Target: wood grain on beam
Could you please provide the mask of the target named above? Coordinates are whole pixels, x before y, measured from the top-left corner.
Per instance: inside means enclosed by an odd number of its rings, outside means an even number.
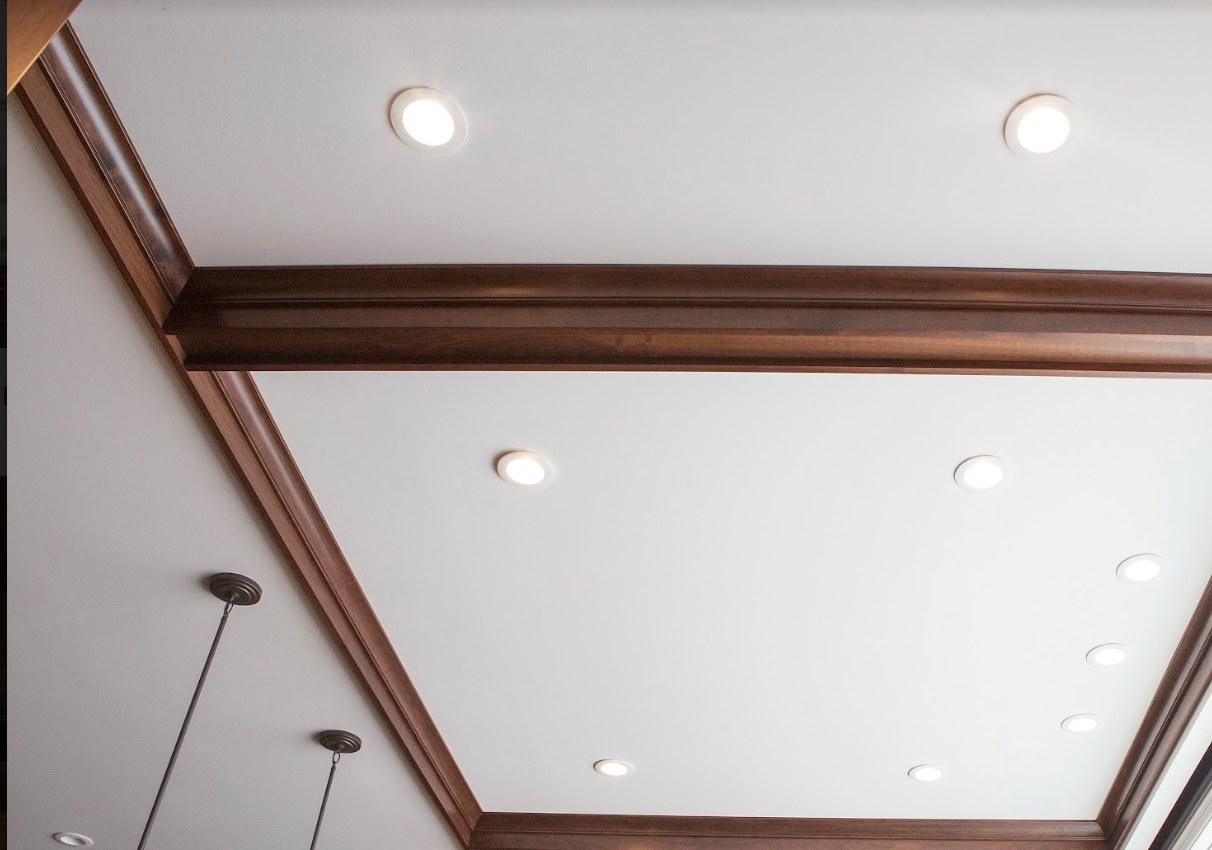
[[[1109,850],[1122,850],[1139,821],[1151,796],[1203,702],[1212,690],[1212,581],[1210,581],[1167,669],[1100,813],[1099,819],[1108,838]]]
[[[361,368],[444,369],[517,369],[824,370],[1212,374],[1212,275],[895,267],[450,265],[438,266],[199,268],[193,273],[165,326],[184,348],[187,368],[292,369]]]
[[[7,40],[7,92],[11,93],[26,71],[38,58],[42,51],[66,22],[81,0],[7,0],[6,18]]]
[[[978,847],[982,850],[1105,850],[1102,828],[1094,821],[809,819],[485,813],[472,837],[471,850],[957,850],[964,847]]]
[[[281,548],[313,600],[324,622],[356,669],[360,679],[461,842],[467,843],[481,810],[402,665],[319,510],[249,375],[239,372],[186,372],[180,347],[163,333],[162,324],[193,265],[70,28],[65,26],[17,88],[19,96],[92,221],[130,289]]]

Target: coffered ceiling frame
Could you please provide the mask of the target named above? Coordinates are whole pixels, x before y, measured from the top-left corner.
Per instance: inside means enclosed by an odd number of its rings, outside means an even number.
[[[247,371],[267,368],[688,369],[1212,375],[1212,275],[887,268],[643,266],[438,266],[196,269],[70,26],[65,26],[27,73],[16,91],[262,517],[457,838],[470,850],[944,850],[975,843],[985,850],[1121,850],[1212,682],[1212,581],[1203,595],[1099,814],[1094,821],[826,819],[483,813],[368,602]]]

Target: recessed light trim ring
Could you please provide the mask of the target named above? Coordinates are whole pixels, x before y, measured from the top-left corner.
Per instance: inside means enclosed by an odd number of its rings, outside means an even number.
[[[930,783],[940,781],[946,776],[947,772],[946,768],[942,765],[930,764],[921,764],[913,767],[907,772],[908,777],[916,781],[924,783]]]
[[[1142,553],[1126,559],[1117,566],[1117,577],[1125,582],[1138,583],[1150,581],[1158,576],[1163,571],[1164,562],[1162,557],[1154,554]]]
[[[1004,125],[1004,136],[1006,144],[1014,153],[1030,158],[1045,156],[1056,152],[1071,143],[1077,131],[1077,112],[1073,103],[1062,97],[1052,94],[1038,94],[1022,99],[1010,112]]]
[[[533,452],[517,450],[508,452],[499,457],[496,462],[496,469],[501,479],[510,484],[528,489],[546,485],[552,480],[554,473],[552,465],[543,457]]]
[[[467,137],[467,122],[459,106],[446,94],[428,87],[410,87],[396,94],[389,108],[389,118],[394,131],[405,144],[417,151],[430,154],[448,154],[461,147]]]
[[[1008,472],[1006,463],[1002,458],[991,455],[978,455],[966,459],[958,465],[954,471],[954,480],[963,489],[974,491],[988,490],[998,486],[1004,482]]]
[[[635,772],[634,766],[629,762],[615,758],[607,758],[596,761],[593,766],[594,770],[601,775],[611,778],[619,778],[627,776]]]
[[[1067,731],[1080,734],[1089,732],[1094,730],[1098,727],[1100,719],[1097,715],[1089,714],[1079,714],[1065,718],[1061,723],[1061,728]]]

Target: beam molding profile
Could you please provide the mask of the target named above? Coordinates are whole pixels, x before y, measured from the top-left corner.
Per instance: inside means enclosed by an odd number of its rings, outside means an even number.
[[[29,67],[37,60],[42,51],[64,25],[81,0],[6,0],[6,35],[7,93],[11,93]]]
[[[547,369],[980,372],[1088,374],[1212,374],[1212,275],[940,268],[862,267],[582,265],[423,265],[419,266],[199,268],[191,275],[165,326],[184,349],[187,369]]]
[[[973,845],[984,850],[1105,850],[1102,828],[1094,821],[1032,821],[832,819],[692,817],[494,813],[485,813],[472,838],[471,850],[952,850]]]
[[[305,483],[250,376],[242,372],[186,372],[180,347],[163,333],[163,321],[194,266],[70,26],[65,26],[20,83],[18,94],[202,414],[327,625],[358,672],[360,679],[458,838],[466,844],[482,811],[403,667]]]
[[[281,269],[196,269],[70,27],[63,27],[16,90],[180,377],[325,622],[460,842],[470,850],[953,850],[1119,850],[1212,682],[1212,591],[1206,592],[1097,821],[984,821],[720,818],[482,812],[313,499],[250,375],[251,368],[803,369],[1077,373],[1212,374],[1212,280],[1209,276],[943,269],[615,266],[444,266]]]

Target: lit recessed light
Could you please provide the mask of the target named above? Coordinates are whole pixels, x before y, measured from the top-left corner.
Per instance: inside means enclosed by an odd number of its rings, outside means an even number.
[[[1093,666],[1112,666],[1117,665],[1125,661],[1127,657],[1127,651],[1121,644],[1105,644],[1094,647],[1087,653],[1086,660]]]
[[[973,490],[983,490],[995,487],[1005,479],[1005,465],[1001,458],[985,455],[972,457],[965,460],[955,469],[954,478],[957,484],[966,489]]]
[[[1056,95],[1044,94],[1030,97],[1017,104],[1007,118],[1004,129],[1006,144],[1016,153],[1032,155],[1052,153],[1062,147],[1071,136],[1076,115],[1073,103]]]
[[[610,777],[620,777],[628,775],[634,771],[634,767],[629,763],[625,761],[617,759],[603,759],[594,763],[593,767],[595,771],[602,775]]]
[[[466,122],[460,109],[448,96],[433,89],[421,87],[413,87],[400,92],[392,102],[389,113],[392,126],[399,138],[414,149],[430,153],[446,153],[457,149],[463,142],[466,136]]]
[[[1098,716],[1091,714],[1080,714],[1065,718],[1061,723],[1061,726],[1064,730],[1076,733],[1083,733],[1093,731],[1099,724],[1099,720]]]
[[[52,835],[54,840],[64,845],[74,847],[85,847],[92,846],[94,842],[92,839],[81,834],[65,832],[59,832]]]
[[[1156,578],[1162,570],[1162,559],[1159,555],[1147,554],[1140,554],[1128,558],[1117,566],[1117,576],[1122,580],[1130,582],[1145,582]]]
[[[496,466],[498,473],[502,479],[510,483],[528,487],[537,486],[551,479],[552,469],[549,463],[537,454],[525,451],[514,451],[502,455],[498,460]]]
[[[907,772],[910,778],[920,782],[933,782],[941,780],[944,776],[946,771],[944,767],[937,765],[923,764],[912,768]]]

